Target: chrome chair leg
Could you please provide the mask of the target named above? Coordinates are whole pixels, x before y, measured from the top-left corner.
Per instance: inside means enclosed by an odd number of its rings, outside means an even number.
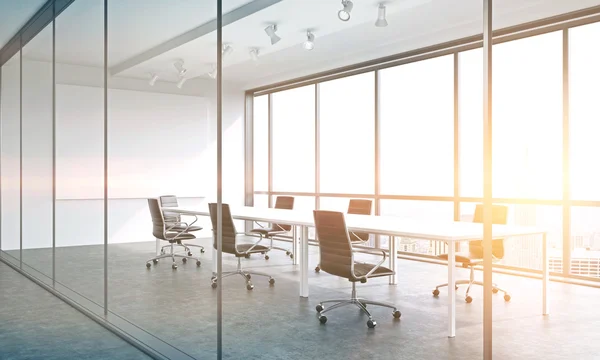
[[[182,244],[172,243],[162,247],[161,250],[161,255],[156,256],[146,261],[146,267],[150,270],[152,263],[157,264],[158,260],[166,258],[171,258],[172,262],[172,268],[177,270],[178,266],[176,263],[176,258],[181,258],[185,264],[188,260],[195,260],[198,267],[202,265],[199,257],[197,257],[175,253],[175,246],[186,246]],[[164,250],[165,246],[170,248],[170,253],[165,253]]]
[[[276,280],[269,275],[265,273],[246,270],[243,269],[241,265],[241,259],[242,258],[238,257],[238,262],[236,271],[223,272],[222,278],[223,278],[235,275],[239,275],[243,277],[246,282],[246,286],[247,290],[253,290],[254,286],[251,281],[252,275],[263,276],[269,278],[269,284],[273,286]],[[216,274],[213,273],[213,275],[211,278],[211,284],[212,288],[217,288],[217,279]]]

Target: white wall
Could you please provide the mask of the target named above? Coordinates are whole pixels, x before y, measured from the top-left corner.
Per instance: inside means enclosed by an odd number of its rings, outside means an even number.
[[[121,102],[109,101],[109,124],[118,118],[118,124],[109,127],[109,139],[119,139],[118,144],[109,143],[109,172],[111,182],[119,184],[114,192],[109,191],[109,243],[135,242],[153,240],[146,198],[166,194],[196,196],[180,199],[181,206],[206,207],[206,202],[216,200],[216,102],[214,81],[193,79],[187,82],[181,91],[171,83],[157,82],[153,88],[141,79],[110,78],[109,84],[110,94],[121,94]],[[88,156],[93,166],[87,166],[78,174],[99,186],[100,196],[95,191],[70,193],[69,189],[61,188],[61,184],[68,184],[75,191],[78,185],[71,173],[57,172],[57,194],[75,195],[76,200],[61,199],[56,202],[57,246],[101,244],[103,240],[103,226],[102,185],[102,118],[98,119],[98,106],[103,107],[103,98],[74,99],[77,107],[59,109],[60,101],[57,97],[57,166],[81,147],[80,160]],[[24,60],[23,160],[24,190],[23,212],[24,226],[24,248],[51,247],[51,176],[52,172],[51,143],[51,73],[50,64]],[[234,204],[243,204],[244,192],[244,91],[224,87],[223,115],[223,181],[224,201]],[[11,176],[4,180],[2,192],[3,207],[2,250],[19,248],[18,234],[18,86],[15,94],[3,96],[2,172]],[[170,140],[183,143],[192,154],[164,153],[157,170],[147,163],[137,169],[126,166],[132,155],[141,156],[140,149],[148,144],[149,139],[157,138],[173,128],[182,134],[179,138]],[[102,69],[57,64],[57,96],[65,89],[78,89],[64,85],[84,86],[93,94],[102,87]],[[160,119],[148,119],[148,126],[144,126],[144,119],[152,114],[143,103],[149,99],[175,105],[176,124]],[[193,95],[205,109],[203,121],[196,108],[190,106],[186,114],[177,108],[178,101]],[[150,177],[153,171],[166,172],[165,165],[172,161],[174,165],[169,177],[160,176],[159,182]],[[207,229],[197,236],[210,236],[210,225],[208,219],[201,219],[199,223]],[[75,144],[76,134],[88,132],[86,140]],[[15,79],[9,76],[2,80],[18,84],[18,66]],[[115,117],[111,104],[117,104],[119,115]],[[201,127],[189,128],[190,124],[200,124],[205,130],[201,132]],[[136,95],[144,100],[133,104]],[[158,117],[169,114],[168,107]],[[65,145],[71,151],[65,157]],[[197,189],[192,188],[196,178],[198,184]],[[128,139],[132,148],[125,147]],[[176,127],[182,123],[187,125],[183,128]],[[178,184],[184,184],[180,193]],[[151,92],[143,95],[138,91]]]

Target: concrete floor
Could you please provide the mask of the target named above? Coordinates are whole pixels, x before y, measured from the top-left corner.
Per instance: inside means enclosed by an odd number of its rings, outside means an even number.
[[[0,360],[43,359],[55,359],[59,360],[80,359],[148,359],[144,354],[34,283],[0,262]]]
[[[225,359],[482,359],[482,295],[480,287],[472,290],[473,304],[464,303],[464,289],[459,289],[457,297],[457,337],[452,339],[447,338],[447,293],[443,289],[438,299],[431,295],[432,287],[446,280],[446,267],[438,265],[402,260],[398,269],[398,285],[389,287],[387,278],[376,279],[357,286],[360,297],[396,303],[403,317],[396,322],[388,309],[369,308],[378,324],[374,330],[366,327],[367,317],[354,308],[348,307],[329,312],[327,325],[321,325],[316,317],[315,307],[320,300],[349,297],[351,288],[348,281],[323,273],[316,274],[312,270],[318,261],[318,249],[311,246],[310,299],[303,299],[298,296],[299,270],[283,252],[273,251],[268,261],[257,255],[243,261],[244,267],[269,273],[277,280],[271,288],[266,279],[254,278],[254,291],[247,291],[242,277],[227,278],[223,285],[223,351]],[[212,254],[209,240],[199,240],[209,250],[200,256],[203,263],[199,269],[192,261],[172,271],[170,261],[163,260],[148,271],[144,262],[153,255],[155,242],[109,245],[109,306],[111,310],[158,337],[199,359],[216,358],[216,292],[210,286]],[[511,291],[512,301],[506,304],[500,294],[494,295],[494,357],[498,359],[597,359],[600,348],[596,331],[600,315],[596,302],[600,289],[556,283],[550,285],[552,315],[547,317],[541,316],[541,281],[531,279],[495,274],[494,281]],[[99,303],[102,298],[102,246],[57,248],[57,280]],[[25,250],[23,259],[31,259],[37,268],[50,269],[49,250]],[[236,262],[233,256],[224,254],[224,271],[234,269]],[[467,278],[468,270],[458,269],[459,278]]]

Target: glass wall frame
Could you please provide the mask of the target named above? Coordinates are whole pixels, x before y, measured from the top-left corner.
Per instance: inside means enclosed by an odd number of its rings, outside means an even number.
[[[372,99],[363,99],[374,103],[375,111],[375,170],[373,178],[375,185],[375,191],[371,193],[328,193],[320,191],[319,171],[320,163],[320,150],[318,145],[315,146],[315,169],[316,177],[315,192],[294,192],[286,191],[285,195],[308,196],[315,196],[315,208],[319,208],[320,198],[369,198],[374,200],[374,215],[381,215],[381,202],[388,200],[401,200],[431,202],[449,202],[453,204],[455,221],[460,221],[465,209],[472,208],[464,205],[484,202],[483,193],[479,196],[461,191],[462,176],[461,157],[461,144],[460,73],[459,58],[464,52],[482,48],[481,36],[475,36],[389,57],[384,60],[379,59],[292,80],[248,90],[245,96],[250,103],[255,96],[268,96],[270,100],[275,93],[301,86],[314,85],[316,90],[317,118],[317,126],[314,138],[319,139],[318,111],[320,101],[319,86],[324,82],[370,72],[375,72],[375,93]],[[443,194],[414,195],[409,193],[395,194],[381,192],[381,114],[381,70],[450,55],[454,57],[454,121],[453,178],[444,181],[453,181],[454,190],[451,196]],[[566,279],[583,279],[600,283],[600,278],[578,276],[570,271],[572,245],[571,213],[574,206],[600,208],[600,199],[586,200],[572,199],[570,195],[570,178],[569,161],[570,157],[569,84],[570,29],[599,22],[598,9],[586,9],[581,11],[553,18],[549,21],[545,19],[528,24],[527,28],[519,26],[494,31],[494,45],[520,40],[555,32],[560,34],[562,51],[562,68],[555,70],[560,73],[554,75],[562,78],[562,113],[554,115],[562,117],[562,142],[554,144],[562,153],[555,166],[562,168],[562,179],[557,179],[560,187],[553,190],[561,196],[548,199],[530,197],[522,198],[492,197],[493,203],[509,205],[513,204],[561,207],[562,215],[562,244],[560,260],[565,266],[555,267],[551,274]],[[246,193],[246,205],[251,207],[253,195],[273,197],[283,194],[274,190],[270,186],[268,191],[251,191],[251,184],[247,182]],[[494,267],[530,273],[539,273],[539,269],[495,264]],[[251,114],[246,114],[247,131],[253,131],[253,120]],[[246,160],[247,177],[254,167],[251,159]],[[252,137],[246,137],[247,145],[252,144]],[[380,239],[376,240],[375,247],[380,247]],[[269,169],[270,177],[274,170],[270,164]],[[410,252],[411,256],[420,256]]]

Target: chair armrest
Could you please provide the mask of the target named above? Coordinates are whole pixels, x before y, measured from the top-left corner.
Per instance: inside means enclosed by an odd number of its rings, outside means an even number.
[[[387,257],[384,250],[376,249],[361,249],[361,252],[366,252],[374,255],[378,255],[380,251],[382,255],[382,260],[373,267],[373,269],[363,276],[365,279],[369,278],[371,274],[375,272],[385,261]],[[354,271],[354,262],[352,265],[352,273],[356,278]],[[353,252],[355,251],[354,249]]]
[[[172,223],[171,222],[169,227],[165,229],[165,232],[168,231],[172,230],[174,227],[182,225],[185,225],[185,229],[182,229],[184,230],[178,232],[171,240],[175,240],[182,234],[187,232],[191,225],[185,222],[183,222],[179,221],[181,222]]]

